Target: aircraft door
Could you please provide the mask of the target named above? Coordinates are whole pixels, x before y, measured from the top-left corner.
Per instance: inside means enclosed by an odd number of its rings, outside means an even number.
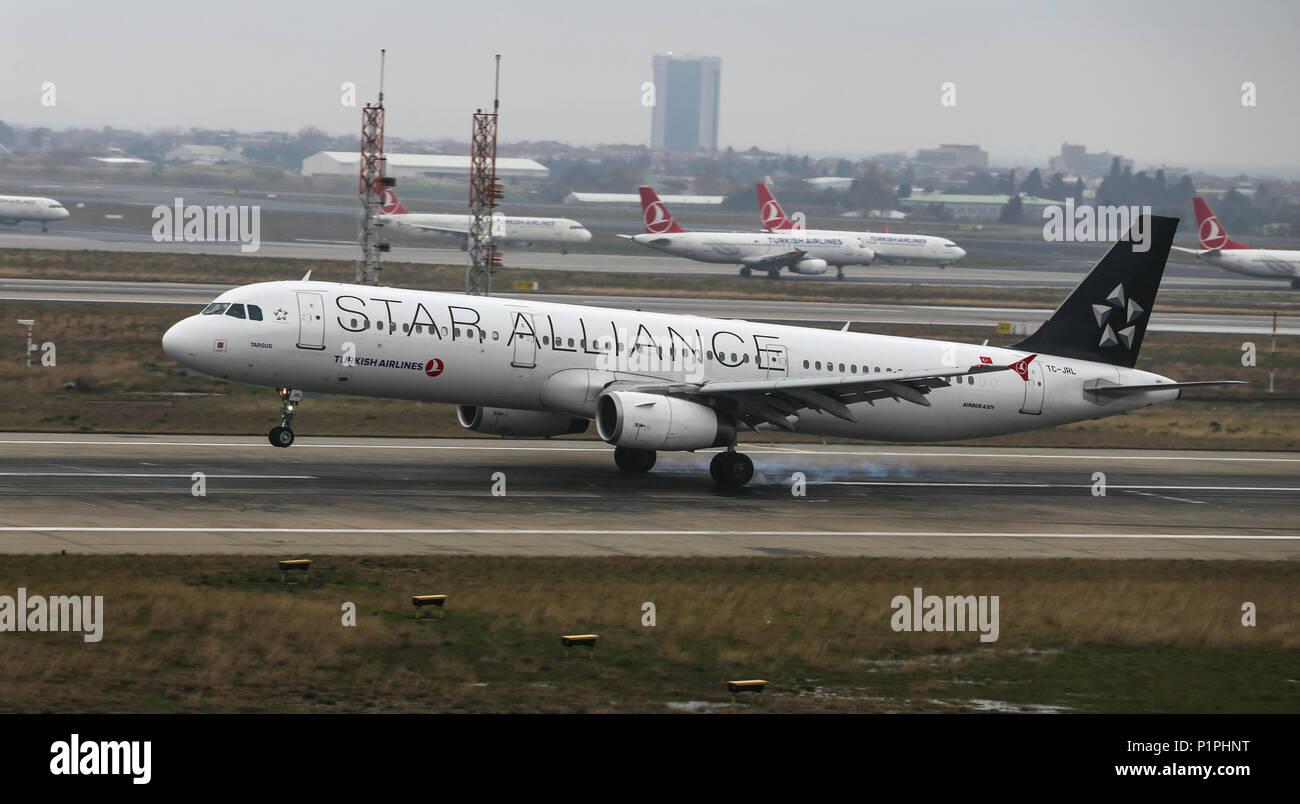
[[[767,344],[763,350],[764,364],[766,371],[766,377],[770,379],[783,379],[788,377],[788,356],[786,346],[779,344]]]
[[[1041,414],[1045,393],[1045,376],[1041,366],[1037,361],[1029,362],[1024,381],[1024,399],[1020,412],[1034,415]]]
[[[517,316],[514,327],[512,366],[523,368],[534,368],[536,364],[536,356],[538,345],[535,333],[536,331],[532,313],[514,311],[513,315]]]
[[[320,293],[298,291],[297,295],[299,314],[299,334],[297,346],[304,349],[321,350],[325,349],[324,340],[324,308],[323,299]]]

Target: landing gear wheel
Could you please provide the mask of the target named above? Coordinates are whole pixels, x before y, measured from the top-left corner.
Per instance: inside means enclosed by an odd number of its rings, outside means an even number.
[[[752,269],[748,267],[742,267],[740,270],[740,275],[743,277],[750,277],[752,274]]]
[[[1291,289],[1296,290],[1300,290],[1300,278],[1293,278],[1291,281]]]
[[[46,224],[42,224],[41,229],[42,233],[48,232],[48,228]]]
[[[780,269],[773,270],[768,270],[768,278],[771,279],[776,280],[780,279]]]
[[[294,442],[295,435],[291,428],[282,426],[278,426],[271,429],[268,434],[268,440],[274,447],[286,448],[290,447]]]
[[[843,266],[836,266],[837,270],[837,280],[843,281],[846,278]]]
[[[711,462],[710,467],[711,476],[718,485],[726,487],[740,487],[750,482],[754,473],[753,461],[747,456],[740,453],[727,451],[717,454]]]
[[[616,465],[625,472],[640,473],[648,472],[656,463],[657,453],[653,450],[648,450],[623,447],[616,447],[614,455]]]

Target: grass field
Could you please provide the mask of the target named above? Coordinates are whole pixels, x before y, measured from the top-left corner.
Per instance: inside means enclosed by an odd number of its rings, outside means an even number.
[[[771,712],[938,712],[1000,710],[1103,712],[1300,712],[1300,682],[1294,658],[1300,646],[1300,565],[1284,562],[825,559],[726,559],[415,557],[317,557],[309,584],[282,585],[273,560],[241,556],[5,556],[0,565],[0,595],[90,594],[104,596],[103,641],[87,645],[77,633],[0,633],[0,712],[661,712],[726,704],[726,679],[761,678],[771,682],[762,709]],[[999,640],[982,644],[976,632],[893,632],[891,600],[920,586],[926,594],[999,596]],[[409,596],[425,592],[450,595],[445,620],[415,619]],[[560,634],[600,633],[595,658],[563,657]],[[1242,604],[1256,605],[1258,626],[1242,625]],[[356,627],[342,625],[343,603],[355,603]],[[655,627],[642,625],[644,602],[655,604]]]
[[[0,302],[0,322],[29,317],[38,319],[35,341],[55,343],[56,366],[27,366],[21,361],[26,332],[13,324],[0,328],[0,408],[4,429],[14,431],[261,434],[277,423],[279,402],[273,391],[199,376],[181,368],[162,353],[159,341],[164,329],[191,311],[187,307],[148,305],[92,305]],[[1241,367],[1241,336],[1154,333],[1145,340],[1139,367],[1185,379],[1244,379],[1253,385],[1199,390],[1180,401],[1119,416],[1057,428],[965,443],[1046,446],[1224,449],[1296,449],[1300,441],[1300,346],[1294,339],[1280,338],[1276,354],[1270,354],[1268,340],[1258,338],[1258,367]],[[308,398],[295,424],[302,435],[464,436],[451,406],[345,397]],[[987,338],[993,346],[1015,340],[981,328],[874,326],[873,331],[978,343]],[[1274,372],[1274,393],[1267,392],[1270,371]],[[764,433],[762,441],[792,438]]]

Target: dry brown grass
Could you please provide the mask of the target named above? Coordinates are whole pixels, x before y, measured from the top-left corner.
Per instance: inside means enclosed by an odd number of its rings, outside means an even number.
[[[773,711],[872,710],[920,697],[976,694],[952,683],[955,674],[976,687],[1037,672],[1054,692],[1030,696],[1048,704],[1069,690],[1122,688],[1121,679],[1082,678],[1073,662],[1105,659],[1183,675],[1189,702],[1218,700],[1246,711],[1267,693],[1295,711],[1300,701],[1273,666],[1300,649],[1300,601],[1293,594],[1300,569],[1287,563],[1027,560],[530,558],[460,557],[318,557],[310,585],[283,587],[270,559],[233,556],[12,556],[0,566],[0,595],[25,585],[31,594],[104,594],[104,641],[88,646],[75,634],[0,633],[0,711],[661,711],[667,700],[718,700],[723,680],[738,675],[765,677],[773,683]],[[995,645],[981,644],[974,633],[894,633],[889,626],[890,599],[917,586],[933,594],[1000,595],[1002,636]],[[408,595],[436,590],[452,595],[446,620],[416,622]],[[591,631],[603,635],[596,660],[562,659],[558,634]],[[871,688],[874,700],[807,697],[801,690],[811,678],[832,689]],[[1183,710],[1174,688],[1143,702],[1156,709]],[[1240,605],[1248,599],[1261,612],[1255,629],[1240,625]],[[342,602],[357,604],[357,628],[340,626]],[[641,603],[656,602],[658,626],[641,627]],[[1236,669],[1220,676],[1210,669],[1226,664]]]

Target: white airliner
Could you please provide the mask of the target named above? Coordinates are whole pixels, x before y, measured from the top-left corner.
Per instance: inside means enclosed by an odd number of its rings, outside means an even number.
[[[567,254],[567,244],[589,242],[592,237],[591,232],[576,220],[564,218],[516,217],[497,214],[493,220],[493,234],[496,242],[530,247],[537,243],[560,244],[562,253]],[[405,209],[392,189],[383,190],[380,221],[401,230],[460,239],[463,248],[468,236],[471,219],[469,214],[425,214],[411,213]]]
[[[63,220],[69,217],[69,212],[63,205],[52,199],[42,197],[0,196],[0,223],[17,225],[23,221],[37,221],[41,223],[42,231],[47,231],[48,222]]]
[[[1202,249],[1174,248],[1183,252],[1193,254],[1208,264],[1233,272],[1251,276],[1285,279],[1290,279],[1291,289],[1300,289],[1300,250],[1286,250],[1250,248],[1231,239],[1204,199],[1196,196],[1193,201],[1197,220],[1198,234]]]
[[[161,346],[173,360],[215,377],[280,389],[282,423],[267,434],[273,446],[288,447],[295,441],[291,423],[304,391],[454,403],[462,426],[481,433],[521,437],[547,437],[585,431],[594,418],[600,438],[615,446],[614,461],[624,471],[643,472],[654,466],[657,451],[724,448],[711,463],[712,476],[719,485],[744,485],[753,476],[753,462],[735,449],[739,430],[770,430],[888,441],[939,441],[1006,434],[1107,416],[1178,398],[1183,387],[1222,383],[1181,383],[1134,367],[1178,220],[1153,217],[1149,251],[1135,253],[1131,239],[1117,242],[1048,321],[1026,340],[1006,348],[750,322],[306,280],[260,283],[232,289],[164,333]]]
[[[788,218],[766,184],[758,183],[757,187],[761,222],[765,230],[773,232],[798,231],[808,235],[855,237],[863,238],[876,253],[877,261],[895,265],[936,265],[942,268],[965,256],[966,252],[951,240],[942,237],[912,234],[899,234],[852,231],[816,230],[803,228]],[[844,278],[841,270],[838,278]]]
[[[875,259],[875,252],[866,245],[861,233],[836,233],[822,234],[799,232],[783,233],[689,232],[678,225],[652,188],[643,186],[639,189],[646,233],[619,236],[660,251],[704,262],[741,265],[740,274],[750,276],[753,270],[767,271],[769,278],[779,278],[782,267],[800,275],[821,275],[832,265],[836,265],[842,275],[842,265],[868,265]]]

